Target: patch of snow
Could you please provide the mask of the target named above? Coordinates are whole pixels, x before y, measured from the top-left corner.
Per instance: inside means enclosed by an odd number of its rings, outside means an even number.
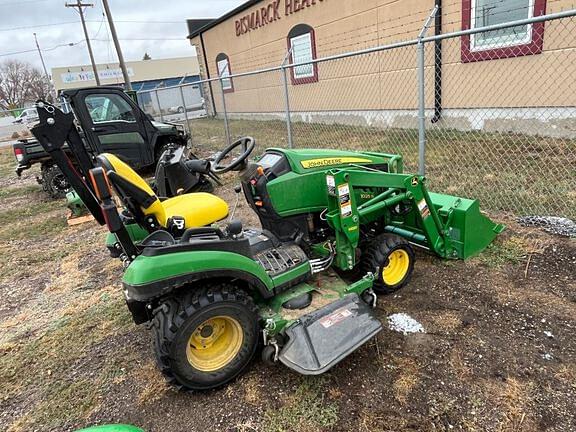
[[[548,331],[545,331],[543,332],[545,336],[551,339],[554,338],[554,334],[553,336],[552,332]]]
[[[405,335],[412,333],[424,333],[425,331],[421,324],[406,313],[397,313],[389,316],[388,319],[388,325],[391,330],[403,333]]]

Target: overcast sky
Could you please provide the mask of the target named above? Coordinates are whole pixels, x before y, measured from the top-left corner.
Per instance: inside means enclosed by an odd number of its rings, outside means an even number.
[[[84,38],[79,16],[75,9],[65,7],[65,0],[0,0],[0,61],[12,58],[30,62],[36,66],[42,67],[37,51],[18,54],[14,52],[36,50],[33,33],[36,32],[48,71],[54,67],[85,64],[89,64],[89,57],[85,42],[80,43],[71,47],[66,44],[81,42]],[[218,17],[241,4],[244,0],[109,0],[110,6],[124,55],[126,61],[140,60],[146,51],[154,59],[186,56],[193,55],[194,51],[186,38],[187,34],[186,19]],[[85,3],[93,3],[95,7],[87,8],[85,13],[89,34],[97,63],[116,62],[117,58],[113,45],[109,40],[109,33],[103,15],[102,0],[85,0]],[[159,39],[157,40],[128,40],[130,39]]]

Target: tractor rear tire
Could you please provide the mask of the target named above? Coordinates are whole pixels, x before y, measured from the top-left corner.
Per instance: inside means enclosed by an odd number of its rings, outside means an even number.
[[[228,283],[206,286],[200,290],[188,292],[181,296],[168,298],[155,310],[152,322],[155,338],[155,352],[158,364],[167,381],[181,390],[206,390],[219,387],[236,378],[248,365],[252,359],[258,346],[260,326],[256,307],[252,299],[243,291]]]
[[[410,244],[404,239],[396,235],[386,233],[376,236],[362,256],[362,267],[363,273],[372,272],[375,276],[373,290],[378,294],[390,294],[397,291],[408,283],[411,277],[414,268],[415,254]]]

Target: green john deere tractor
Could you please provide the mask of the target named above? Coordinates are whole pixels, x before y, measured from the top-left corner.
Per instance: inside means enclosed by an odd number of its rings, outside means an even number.
[[[84,165],[71,120],[56,109],[44,109],[38,107],[41,122],[32,132],[57,162],[98,222],[107,224],[110,234],[106,246],[125,263],[123,284],[126,301],[136,323],[151,323],[158,366],[170,382],[183,389],[203,390],[221,386],[242,373],[262,344],[261,355],[266,362],[280,362],[299,373],[313,375],[325,372],[379,332],[383,327],[373,312],[378,295],[396,291],[410,280],[415,260],[414,247],[423,248],[445,259],[465,259],[483,250],[503,228],[480,213],[478,201],[428,192],[424,176],[403,173],[402,157],[390,154],[331,150],[303,150],[269,149],[253,160],[248,160],[256,144],[252,138],[241,138],[222,151],[212,165],[213,173],[237,171],[240,185],[237,189],[259,217],[262,228],[244,227],[238,220],[223,221],[229,213],[227,204],[213,195],[202,193],[180,195],[166,200],[156,197],[144,181],[116,156],[104,154]],[[77,159],[75,172],[60,148],[66,139]],[[113,195],[120,199],[123,209],[119,212]]]

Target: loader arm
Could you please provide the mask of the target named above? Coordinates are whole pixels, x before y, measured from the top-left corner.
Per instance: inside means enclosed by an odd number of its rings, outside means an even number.
[[[337,265],[344,269],[351,269],[356,263],[355,252],[360,240],[360,227],[375,222],[384,224],[384,230],[401,236],[419,246],[423,247],[444,258],[454,259],[459,258],[464,259],[474,255],[486,247],[503,229],[502,225],[496,224],[480,213],[478,201],[446,195],[429,193],[425,177],[411,174],[396,174],[377,171],[370,171],[353,168],[330,170],[326,178],[328,201],[327,221],[335,231],[336,239],[336,255]],[[357,194],[355,189],[372,192],[370,194]],[[403,206],[403,212],[396,211],[399,205]],[[359,198],[367,195],[371,198]]]

